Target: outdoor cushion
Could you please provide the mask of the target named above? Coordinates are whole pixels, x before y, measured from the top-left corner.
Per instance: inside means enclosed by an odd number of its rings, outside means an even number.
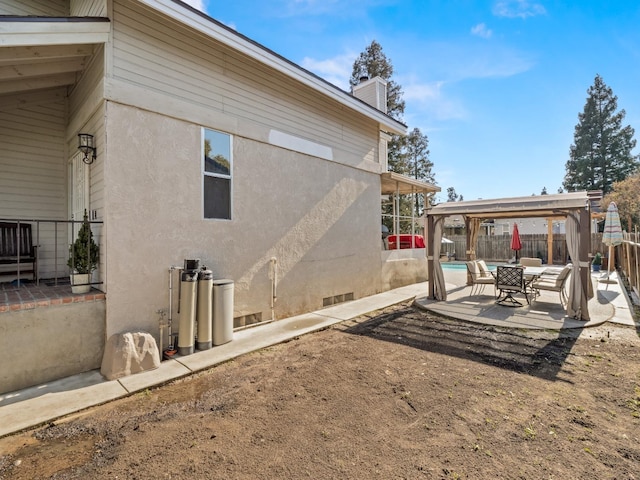
[[[523,266],[542,266],[542,261],[540,258],[526,257],[522,257],[520,260],[520,264]]]
[[[471,277],[472,284],[471,295],[474,295],[474,290],[476,290],[476,294],[480,293],[484,286],[490,284],[495,286],[495,278],[490,273],[487,268],[485,273],[482,271],[478,261],[472,260],[474,261],[467,261],[466,263],[467,269]]]
[[[535,290],[542,290],[558,292],[560,296],[560,300],[563,305],[566,301],[566,296],[564,290],[566,282],[572,269],[572,265],[566,265],[557,276],[544,275],[532,283],[532,288]]]
[[[485,261],[483,260],[476,260],[476,263],[479,269],[481,277],[493,279],[495,278],[491,273],[488,268]]]

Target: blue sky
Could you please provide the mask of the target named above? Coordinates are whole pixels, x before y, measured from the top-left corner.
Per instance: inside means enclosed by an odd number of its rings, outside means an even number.
[[[427,136],[437,184],[443,189],[437,200],[446,201],[446,188],[452,187],[467,200],[540,194],[543,187],[554,194],[562,184],[575,127],[597,73],[618,97],[618,108],[626,111],[624,125],[631,125],[640,137],[640,2],[633,0],[570,1],[502,0],[473,1],[469,0],[189,0],[192,5],[257,42],[346,90],[355,58],[374,40],[379,42],[394,68],[393,79],[403,87],[406,106],[404,121],[410,129],[417,127]]]

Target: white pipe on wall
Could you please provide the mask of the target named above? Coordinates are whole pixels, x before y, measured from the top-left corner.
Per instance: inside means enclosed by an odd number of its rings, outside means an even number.
[[[270,260],[270,270],[269,274],[271,281],[271,320],[274,321],[275,319],[275,303],[277,299],[277,258],[273,256]]]

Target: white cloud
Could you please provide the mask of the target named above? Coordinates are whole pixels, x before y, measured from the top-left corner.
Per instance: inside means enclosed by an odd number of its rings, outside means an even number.
[[[472,27],[471,32],[474,35],[484,38],[490,38],[493,34],[492,30],[487,28],[487,27],[483,22]]]
[[[304,58],[300,65],[304,68],[312,72],[342,89],[348,91],[350,90],[349,81],[352,72],[353,64],[357,56],[356,54],[344,54],[323,60],[319,60],[308,57]]]
[[[223,24],[232,29],[237,31],[237,28],[235,23],[233,22],[222,22]]]
[[[546,10],[542,4],[535,1],[531,2],[527,0],[499,0],[494,5],[493,10],[493,14],[500,17],[516,18],[517,17],[523,18],[546,14]]]
[[[193,7],[201,11],[206,13],[206,8],[205,1],[203,0],[183,0],[184,2]]]
[[[413,81],[406,83],[401,83],[403,86],[403,98],[408,106],[411,106],[410,111],[406,112],[407,120],[411,120],[411,117],[417,116],[429,118],[434,121],[438,121],[458,119],[462,119],[466,117],[467,113],[463,106],[457,101],[447,97],[444,91],[445,83],[440,81],[428,83],[421,83]]]

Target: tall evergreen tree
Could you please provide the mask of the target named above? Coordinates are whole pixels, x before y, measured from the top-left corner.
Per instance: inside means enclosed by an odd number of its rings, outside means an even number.
[[[617,98],[599,75],[595,76],[594,84],[587,90],[588,96],[583,112],[579,116],[579,123],[575,126],[574,141],[570,148],[570,158],[566,165],[566,172],[563,185],[567,191],[586,190],[602,190],[605,195],[612,190],[613,183],[623,180],[638,168],[639,156],[631,154],[636,145],[633,128],[628,125],[622,128],[622,123],[626,114],[624,110],[617,112]]]
[[[429,160],[428,139],[418,128],[414,128],[407,136],[393,135],[388,144],[388,167],[390,171],[406,175],[426,182],[435,183],[434,175],[432,171],[433,163]],[[360,83],[362,77],[373,78],[378,76],[387,81],[387,113],[393,118],[402,122],[405,108],[405,103],[402,97],[402,87],[392,79],[393,71],[392,64],[383,51],[382,47],[377,41],[373,40],[358,57],[354,62],[351,77],[349,81],[352,87]],[[412,206],[408,198],[400,198],[400,216],[410,217]],[[424,210],[425,202],[431,203],[431,199],[425,199],[418,196],[413,206],[415,215],[420,216]],[[389,213],[389,207],[383,205],[383,213]]]
[[[351,87],[356,86],[362,77],[374,78],[378,76],[387,81],[387,114],[397,120],[402,122],[405,107],[405,103],[402,97],[402,90],[399,84],[392,80],[393,71],[393,67],[390,61],[383,52],[382,47],[379,43],[373,40],[369,46],[362,52],[354,62],[350,83]]]
[[[410,171],[409,176],[424,182],[431,183],[435,183],[435,177],[432,171],[433,164],[429,159],[428,137],[422,133],[418,128],[414,128],[407,136],[405,150],[406,163]],[[426,204],[431,204],[433,201],[433,194],[429,195],[427,199],[423,194],[415,195],[415,211],[417,216],[423,215]]]
[[[362,77],[373,78],[378,76],[387,81],[387,114],[399,121],[403,121],[403,116],[405,107],[405,103],[402,97],[402,90],[399,84],[392,80],[393,68],[391,61],[387,58],[382,49],[382,47],[377,41],[373,40],[369,46],[362,52],[354,62],[351,77],[349,82],[352,87],[358,84]],[[388,162],[389,170],[398,173],[405,173],[406,168],[402,151],[405,141],[404,137],[394,134],[388,144]]]

